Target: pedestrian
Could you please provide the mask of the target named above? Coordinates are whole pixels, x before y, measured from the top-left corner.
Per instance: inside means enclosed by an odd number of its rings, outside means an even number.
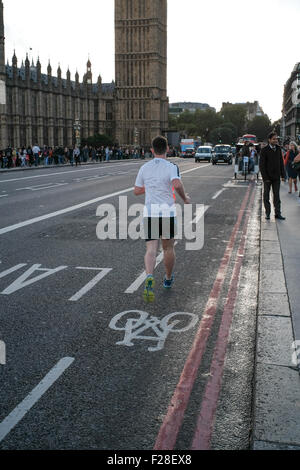
[[[93,163],[95,163],[97,158],[97,153],[95,148],[93,147],[91,150],[91,158]]]
[[[300,153],[295,157],[294,161],[294,165],[297,164],[297,168],[296,170],[298,174],[299,182],[300,180]],[[299,199],[300,197],[300,189],[299,191]]]
[[[79,150],[78,146],[75,146],[73,153],[73,159],[75,160],[76,166],[77,168],[78,164],[81,165],[80,158],[80,148]]]
[[[39,157],[40,149],[38,145],[39,144],[35,144],[33,148],[32,149],[33,154],[34,158],[34,163],[36,167],[39,165]]]
[[[154,271],[156,263],[156,259],[160,238],[162,238],[162,244],[164,255],[164,261],[166,273],[163,285],[165,289],[170,289],[174,282],[175,250],[176,220],[176,209],[173,186],[185,204],[190,204],[190,199],[185,192],[181,179],[179,169],[175,164],[168,162],[166,156],[168,149],[167,139],[159,136],[154,139],[152,145],[153,149],[154,159],[143,166],[140,170],[137,177],[134,190],[136,196],[146,194],[144,214],[144,226],[147,246],[145,260],[146,273],[147,275],[143,297],[146,302],[153,302],[155,298],[154,293]]]
[[[66,164],[69,160],[69,151],[68,147],[65,147],[64,150],[64,161]]]
[[[5,169],[4,163],[4,159],[3,152],[4,151],[0,150],[0,162],[2,170],[4,167]]]
[[[108,146],[107,146],[105,150],[106,160],[106,162],[109,162],[110,158],[110,150]]]
[[[296,170],[292,167],[294,160],[298,154],[299,153],[298,148],[296,143],[292,141],[289,145],[289,149],[287,153],[286,154],[285,159],[284,161],[288,177],[289,187],[289,194],[292,194],[292,190],[293,184],[294,183],[295,188],[295,192],[298,192],[297,181],[298,174]]]
[[[12,153],[12,149],[9,145],[5,151],[5,155],[7,163],[7,168],[11,168],[13,166]]]
[[[74,165],[73,150],[74,149],[70,148],[68,150],[68,157],[67,157],[69,161],[71,166],[73,167]]]
[[[42,157],[44,161],[44,165],[47,166],[48,166],[49,156],[49,151],[47,147],[45,145],[44,148],[42,152]]]
[[[34,158],[33,151],[30,145],[27,150],[27,154],[29,158],[29,166],[31,167],[34,163]]]
[[[20,167],[22,162],[21,157],[21,149],[17,150],[16,151],[16,163],[15,161],[16,167]]]
[[[266,219],[270,220],[271,209],[270,200],[270,190],[273,189],[273,199],[275,210],[275,218],[281,220],[285,220],[281,213],[280,188],[280,178],[285,182],[285,172],[281,149],[278,143],[278,137],[276,133],[272,132],[268,137],[269,144],[261,150],[260,169],[264,184],[264,203],[266,214]]]
[[[26,167],[27,160],[26,156],[27,158],[27,153],[25,149],[24,148],[21,152],[21,165],[22,167]]]

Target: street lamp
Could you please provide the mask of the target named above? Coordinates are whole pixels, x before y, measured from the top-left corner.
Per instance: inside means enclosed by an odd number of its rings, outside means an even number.
[[[134,145],[136,149],[138,145],[138,142],[139,132],[137,128],[135,126],[134,131]]]
[[[74,125],[75,136],[76,142],[76,146],[79,148],[81,145],[81,124],[79,119],[76,119]]]

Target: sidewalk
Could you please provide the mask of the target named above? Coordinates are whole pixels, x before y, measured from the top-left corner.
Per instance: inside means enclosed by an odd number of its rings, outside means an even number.
[[[266,221],[264,207],[262,210],[260,276],[258,307],[258,326],[256,359],[254,411],[253,450],[300,450],[300,342],[298,348],[298,365],[295,357],[294,340],[300,341],[300,198],[296,194],[288,195],[287,185],[281,185],[282,213],[287,219],[286,221],[276,221],[272,215],[271,221]],[[292,357],[294,352],[294,361]]]
[[[30,167],[21,167],[6,169],[1,169],[0,167],[0,174],[3,173],[1,174],[12,172],[22,171],[39,170],[58,168],[72,168],[76,168],[75,162],[73,167],[68,163],[67,164],[61,165],[60,164],[56,165],[40,165],[37,167],[34,166]],[[108,162],[104,161],[100,162],[83,162],[82,161],[81,166],[98,165],[104,165],[107,163],[111,164],[112,163],[130,162],[145,161],[145,162],[149,160],[148,158],[143,159],[145,160],[135,159],[110,160]]]

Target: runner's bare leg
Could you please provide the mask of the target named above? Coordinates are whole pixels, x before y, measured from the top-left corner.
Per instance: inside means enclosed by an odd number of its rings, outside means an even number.
[[[164,263],[166,272],[166,276],[167,280],[171,280],[176,260],[175,247],[175,241],[174,239],[172,240],[162,240],[162,245],[164,253]]]
[[[158,250],[159,244],[159,240],[153,240],[151,241],[146,243],[147,249],[145,257],[145,262],[146,272],[147,276],[152,274],[153,276],[156,263],[157,252]]]

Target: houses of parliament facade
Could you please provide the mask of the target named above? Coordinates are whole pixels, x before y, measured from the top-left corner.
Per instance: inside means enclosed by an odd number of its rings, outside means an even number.
[[[10,146],[16,148],[37,144],[51,147],[60,146],[72,147],[75,143],[74,121],[79,120],[81,125],[81,138],[84,139],[99,134],[105,134],[120,146],[136,146],[149,147],[154,136],[163,134],[167,131],[168,123],[167,73],[167,0],[115,0],[115,52],[116,74],[115,80],[108,84],[103,83],[100,75],[94,84],[91,63],[88,59],[85,76],[81,82],[77,72],[73,81],[69,69],[64,79],[59,66],[56,74],[52,74],[52,68],[49,62],[46,74],[42,74],[40,61],[30,63],[28,56],[20,64],[15,52],[10,63],[5,60],[5,30],[3,1],[0,0],[0,150]]]

